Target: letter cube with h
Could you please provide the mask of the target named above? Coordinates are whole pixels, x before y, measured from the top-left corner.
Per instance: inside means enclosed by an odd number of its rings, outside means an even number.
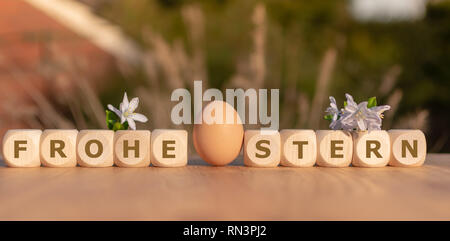
[[[187,139],[188,135],[187,131],[183,130],[175,130],[157,129],[152,132],[151,137],[151,162],[154,166],[161,167],[178,167],[187,165],[187,147],[188,141]]]
[[[115,133],[114,140],[114,162],[116,166],[123,167],[146,167],[150,165],[150,139],[151,133],[147,130],[120,130]]]
[[[6,132],[3,138],[3,155],[6,164],[10,167],[38,167],[41,165],[40,158],[40,139],[42,132],[41,130],[27,130],[10,130]]]

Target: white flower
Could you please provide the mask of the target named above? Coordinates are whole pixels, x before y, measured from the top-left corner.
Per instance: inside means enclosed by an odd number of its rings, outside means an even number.
[[[147,117],[143,115],[138,113],[134,113],[134,112],[138,106],[139,102],[139,98],[135,97],[129,103],[127,96],[126,92],[125,92],[122,103],[120,105],[120,110],[109,104],[108,105],[108,109],[112,111],[118,116],[120,117],[122,125],[125,121],[127,121],[130,128],[134,130],[136,130],[136,126],[135,121],[142,122],[144,123],[148,121]]]
[[[390,106],[381,106],[369,108],[367,106],[368,102],[362,102],[358,104],[354,101],[352,95],[346,94],[347,101],[347,105],[343,111],[343,115],[341,119],[342,125],[344,130],[351,130],[356,129],[361,131],[368,130],[380,130],[382,122],[382,113],[386,110],[390,109]]]
[[[332,116],[332,121],[329,126],[331,129],[336,130],[341,129],[341,123],[338,119],[341,112],[338,108],[336,102],[335,98],[332,96],[329,97],[330,101],[330,107],[327,108],[326,111],[328,113]]]

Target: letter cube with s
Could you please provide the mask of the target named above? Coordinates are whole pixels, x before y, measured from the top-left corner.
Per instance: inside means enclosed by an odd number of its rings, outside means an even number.
[[[150,165],[150,139],[151,133],[147,130],[120,130],[115,133],[114,140],[114,162],[116,166],[123,167],[146,167]]]
[[[151,162],[154,166],[163,167],[178,167],[187,165],[187,147],[188,141],[187,139],[188,135],[187,131],[183,130],[175,130],[157,129],[152,132],[151,137]]]
[[[279,132],[254,130],[246,130],[244,136],[244,163],[246,166],[257,167],[274,167],[278,166],[280,162],[281,152],[281,140]]]
[[[74,167],[77,165],[76,150],[76,143],[78,132],[77,130],[44,130],[41,136],[40,147],[40,155],[41,161],[44,166],[51,167]]]
[[[38,167],[41,165],[40,158],[40,139],[42,132],[41,130],[27,130],[8,130],[5,134],[3,138],[3,155],[6,164],[10,167]]]
[[[425,162],[427,150],[425,134],[419,130],[406,130],[396,129],[388,131],[390,137],[391,151],[390,159],[389,164],[391,166],[408,167],[412,167],[421,166]]]
[[[390,141],[389,136],[387,132],[383,130],[373,130],[371,131],[365,131],[357,132],[353,133],[353,154],[352,165],[362,167],[382,167],[387,165],[389,161],[390,155]]]
[[[77,139],[77,158],[79,166],[88,167],[109,167],[113,166],[113,147],[114,131],[110,130],[83,130],[79,132]]]
[[[318,152],[317,163],[318,166],[329,167],[348,167],[352,160],[353,147],[352,136],[349,132],[337,130],[316,130]]]

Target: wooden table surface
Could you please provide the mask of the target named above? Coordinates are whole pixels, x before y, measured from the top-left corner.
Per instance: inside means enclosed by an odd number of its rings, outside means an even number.
[[[196,160],[190,161],[190,166],[179,168],[114,168],[8,168],[0,162],[0,220],[117,220],[304,220],[412,220],[417,219],[450,220],[450,154],[429,154],[424,167],[412,168],[387,167],[383,168],[322,168],[318,167],[306,168],[290,168],[282,167],[265,169],[243,167],[240,160],[234,166],[214,167],[203,165],[201,161]]]

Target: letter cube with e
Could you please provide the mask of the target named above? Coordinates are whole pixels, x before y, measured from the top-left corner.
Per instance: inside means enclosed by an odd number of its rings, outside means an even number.
[[[318,150],[317,165],[325,167],[348,167],[352,160],[353,144],[352,140],[352,136],[349,132],[345,131],[335,130],[318,130],[316,133]]]
[[[317,156],[316,137],[315,131],[311,130],[297,130],[287,129],[280,132],[281,140],[281,160],[280,164],[283,166],[298,167],[310,167],[315,165]]]
[[[157,129],[152,132],[151,139],[151,162],[154,166],[163,167],[178,167],[187,165],[187,153],[188,135],[187,131],[183,130],[173,130]]]
[[[386,131],[382,130],[373,130],[371,131],[365,131],[357,132],[353,133],[353,154],[352,165],[362,167],[382,167],[387,165],[389,161],[390,155],[390,140],[389,135]]]
[[[44,130],[41,136],[40,147],[40,155],[41,161],[44,166],[53,167],[74,167],[77,165],[76,148],[76,143],[78,132],[77,130]]]
[[[123,167],[146,167],[150,165],[150,139],[151,133],[147,130],[120,130],[115,133],[114,140],[114,162],[116,166]]]
[[[77,139],[77,157],[79,165],[85,167],[108,167],[113,166],[113,147],[114,131],[110,130],[83,130],[79,132]]]
[[[421,166],[425,162],[427,149],[425,136],[423,132],[419,130],[405,130],[397,129],[395,130],[389,130],[388,132],[390,137],[391,151],[390,159],[389,164],[391,166],[408,167],[412,167]]]
[[[6,164],[10,167],[39,167],[41,164],[39,154],[40,139],[42,132],[41,130],[27,130],[8,130],[5,134],[3,138],[3,155]]]
[[[281,140],[279,132],[254,130],[246,130],[244,136],[244,163],[246,166],[257,167],[274,167],[278,166],[280,162],[281,150]]]

